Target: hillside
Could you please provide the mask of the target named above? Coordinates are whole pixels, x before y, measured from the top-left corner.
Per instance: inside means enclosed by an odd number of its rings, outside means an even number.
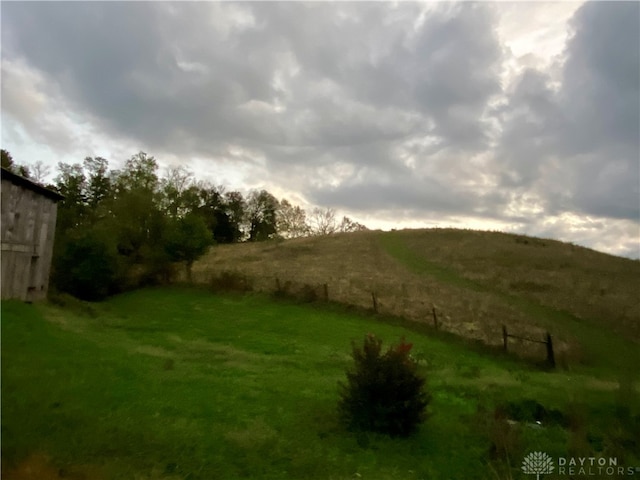
[[[613,256],[558,241],[494,232],[445,229],[387,231],[374,231],[273,242],[216,246],[194,266],[194,280],[204,284],[226,272],[245,276],[254,290],[272,292],[278,289],[324,298],[324,283],[330,300],[367,308],[373,308],[372,291],[376,296],[378,311],[432,324],[434,307],[441,328],[459,335],[495,345],[502,344],[501,328],[504,323],[510,332],[538,339],[548,330],[554,336],[559,362],[563,364],[610,362],[612,354],[625,363],[629,356],[617,346],[620,335],[629,340],[628,347],[633,357],[640,339],[640,300],[637,293],[640,277],[640,262]],[[538,356],[541,345],[522,343],[516,350]]]

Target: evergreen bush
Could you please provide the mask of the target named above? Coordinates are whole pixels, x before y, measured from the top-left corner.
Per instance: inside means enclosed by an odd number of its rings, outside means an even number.
[[[108,296],[115,287],[118,279],[118,261],[117,254],[114,244],[100,230],[88,228],[75,230],[59,248],[59,252],[53,262],[53,286],[60,291],[68,293],[82,300],[93,301],[101,300]]]
[[[369,333],[365,338],[362,349],[352,342],[352,356],[355,363],[354,368],[347,371],[347,383],[340,383],[339,413],[350,429],[378,432],[395,436],[407,436],[415,432],[426,417],[426,409],[431,397],[425,390],[425,378],[419,374],[417,362],[409,355],[413,344],[405,342],[404,337],[399,344],[389,348],[386,352],[382,353],[382,340]]]

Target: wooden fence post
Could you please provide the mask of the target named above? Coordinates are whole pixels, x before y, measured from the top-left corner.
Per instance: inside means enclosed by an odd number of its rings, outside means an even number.
[[[374,313],[378,313],[378,310],[377,299],[374,291],[371,292],[373,307]]]
[[[275,280],[276,282],[276,290],[279,294],[281,291],[281,286],[280,281],[278,277],[277,276]]]
[[[508,336],[507,329],[505,325],[502,326],[503,342],[503,349],[506,353],[507,352]]]
[[[438,322],[435,306],[433,308],[432,306],[432,311],[434,323],[435,330],[436,329],[437,331],[439,327]]]
[[[328,285],[329,284],[325,283],[323,285],[324,294],[324,298],[325,302],[328,302],[329,300]]]
[[[555,363],[555,358],[553,348],[552,338],[549,332],[547,332],[546,337],[547,360],[548,365],[552,368],[555,368],[556,364]]]

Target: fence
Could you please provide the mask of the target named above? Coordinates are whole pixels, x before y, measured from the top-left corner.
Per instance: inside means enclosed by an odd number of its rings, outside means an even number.
[[[552,338],[549,332],[546,332],[544,340],[538,340],[512,334],[509,334],[506,326],[504,324],[502,327],[503,339],[503,350],[508,353],[508,339],[513,338],[529,342],[543,344],[546,346],[546,361],[548,366],[554,369],[556,365]]]
[[[210,271],[198,279],[202,283],[207,282],[216,290],[227,290],[257,291],[283,297],[293,298],[303,302],[330,302],[370,311],[375,314],[390,315],[432,326],[436,330],[440,330],[483,343],[519,356],[534,359],[540,359],[540,352],[536,349],[530,349],[521,344],[519,348],[508,349],[508,338],[516,339],[522,342],[546,344],[546,361],[549,366],[555,367],[554,346],[549,332],[545,332],[545,340],[536,340],[532,338],[509,333],[506,326],[496,319],[512,318],[508,311],[491,310],[491,315],[479,316],[472,309],[477,306],[469,301],[467,307],[468,314],[463,316],[459,308],[456,318],[436,306],[435,302],[431,301],[439,292],[435,291],[430,296],[423,286],[407,284],[397,285],[387,285],[377,284],[375,288],[368,287],[363,281],[356,285],[347,278],[333,279],[333,283],[313,281],[318,277],[294,281],[281,279],[288,276],[268,274],[251,274],[225,270],[212,275]],[[530,325],[525,326],[527,334],[535,335],[539,329],[532,330]],[[524,329],[518,327],[518,319],[512,319],[516,332]],[[502,326],[502,339],[498,333]],[[288,278],[296,278],[295,274]]]

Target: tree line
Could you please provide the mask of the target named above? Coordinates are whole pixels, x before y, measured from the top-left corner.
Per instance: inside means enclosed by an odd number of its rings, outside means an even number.
[[[364,226],[346,217],[340,218],[332,208],[316,208],[308,212],[285,199],[279,200],[266,190],[253,190],[246,194],[199,180],[185,167],[171,167],[160,177],[157,159],[141,151],[127,160],[121,170],[110,169],[108,161],[101,157],[88,157],[80,164],[59,163],[53,184],[44,185],[66,197],[59,203],[51,280],[53,288],[89,300],[97,300],[118,292],[144,285],[170,282],[175,272],[175,263],[182,263],[190,281],[192,264],[214,244],[251,242],[366,230]],[[47,168],[40,163],[31,168],[15,163],[8,151],[2,150],[2,166],[41,184]]]

